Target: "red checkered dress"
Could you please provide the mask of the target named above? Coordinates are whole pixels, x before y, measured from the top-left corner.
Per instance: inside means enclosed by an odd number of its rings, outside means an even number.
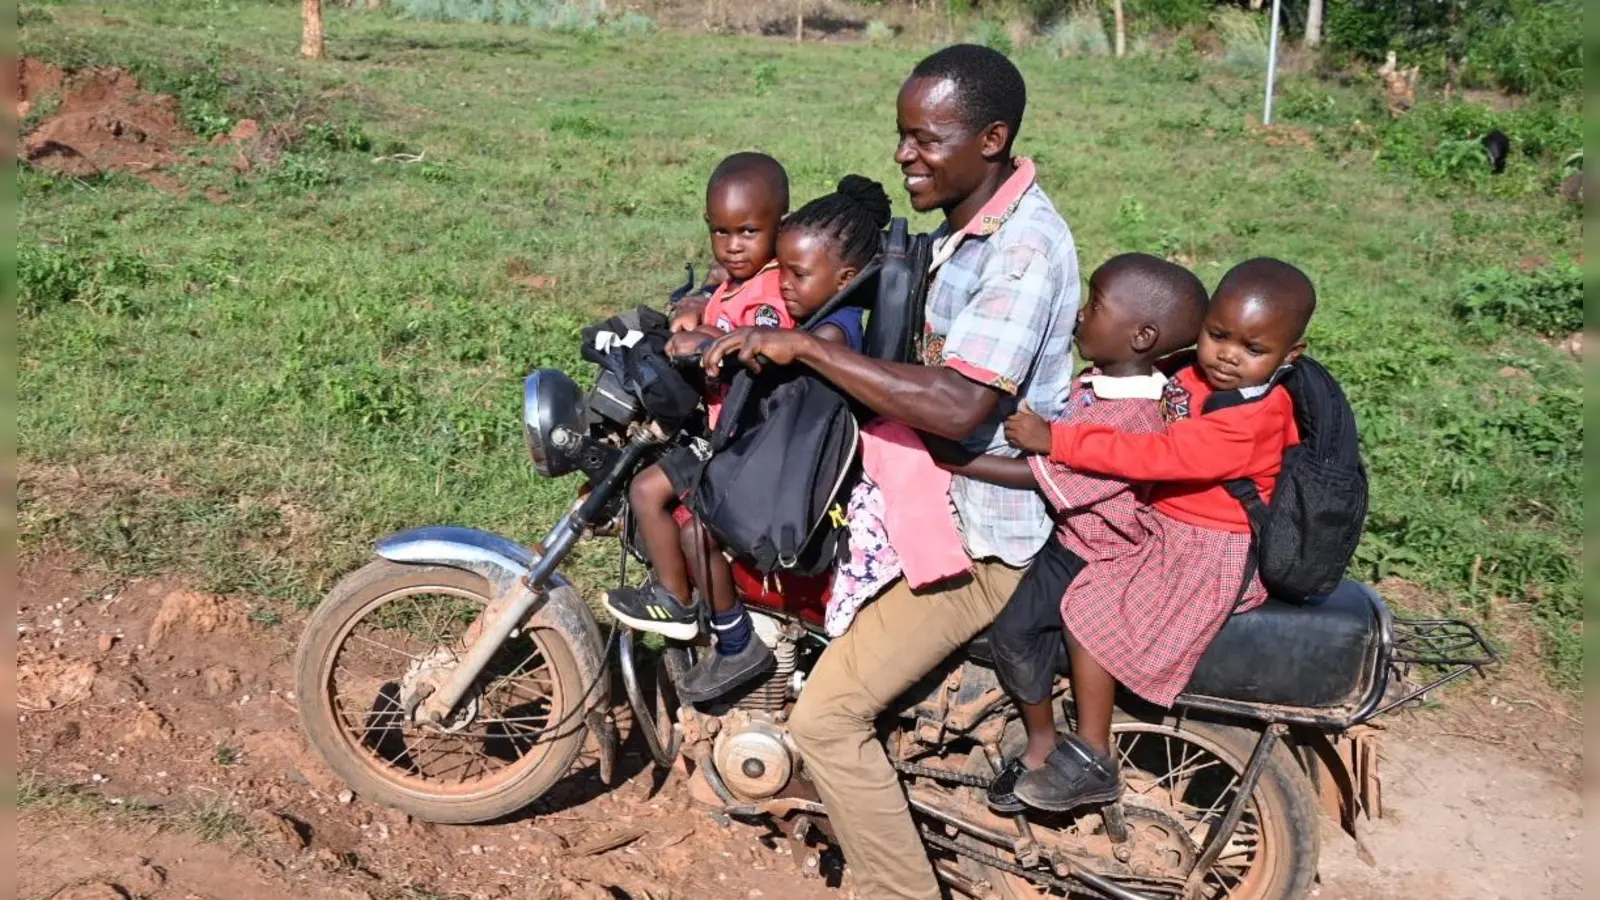
[[[1071,584],[1061,604],[1064,622],[1071,635],[1125,687],[1153,702],[1169,707],[1186,685],[1201,655],[1235,608],[1250,541],[1249,534],[1201,528],[1166,516],[1143,502],[1145,490],[1128,488],[1105,494],[1105,486],[1122,483],[1078,473],[1038,456],[1032,463],[1045,498],[1058,507],[1094,507],[1065,517],[1059,536],[1065,545],[1090,563]],[[1100,402],[1088,409],[1128,411],[1117,420],[1100,419],[1128,434],[1164,431],[1159,403],[1151,401]],[[1241,612],[1260,604],[1267,594],[1256,577],[1238,608]],[[1070,424],[1088,423],[1096,419],[1074,416]]]

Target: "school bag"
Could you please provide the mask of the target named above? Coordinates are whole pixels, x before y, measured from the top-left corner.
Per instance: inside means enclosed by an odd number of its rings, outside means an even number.
[[[848,400],[821,378],[802,369],[754,375],[746,370],[736,375],[710,443],[710,452],[686,498],[686,504],[725,549],[749,561],[763,573],[784,572],[802,576],[821,574],[843,553],[846,539],[841,502],[846,485],[858,474],[859,428]]]
[[[1264,503],[1251,478],[1226,481],[1223,487],[1245,507],[1251,526],[1252,544],[1240,588],[1241,598],[1257,571],[1271,596],[1294,602],[1327,595],[1337,587],[1355,554],[1368,510],[1368,483],[1361,458],[1355,415],[1336,379],[1317,361],[1304,356],[1274,377],[1274,384],[1282,384],[1291,396],[1301,442],[1287,449],[1270,501]],[[1206,412],[1214,407],[1208,400]]]
[[[590,412],[625,426],[641,411],[654,419],[669,433],[677,431],[695,412],[701,401],[701,392],[665,354],[665,345],[670,337],[668,321],[660,312],[643,307],[581,329],[581,357],[600,366],[600,373],[589,399]]]

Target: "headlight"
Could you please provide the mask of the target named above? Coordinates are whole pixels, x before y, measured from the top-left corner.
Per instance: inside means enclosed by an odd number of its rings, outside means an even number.
[[[541,369],[526,377],[524,391],[524,418],[525,432],[534,466],[542,476],[559,477],[577,469],[577,454],[582,438],[582,391],[568,375],[557,369]]]

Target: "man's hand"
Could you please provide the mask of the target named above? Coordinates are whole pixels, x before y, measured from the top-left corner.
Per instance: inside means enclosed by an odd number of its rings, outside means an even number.
[[[688,356],[701,351],[711,343],[712,337],[697,330],[690,330],[673,333],[665,345],[665,353],[670,358]]]
[[[1051,447],[1051,429],[1049,423],[1030,409],[1024,408],[1007,419],[1004,424],[1005,436],[1009,444],[1030,453],[1048,455]]]
[[[694,330],[700,327],[702,316],[708,301],[698,298],[685,298],[678,305],[670,322],[670,330],[673,334]]]
[[[730,356],[736,357],[741,364],[755,372],[759,372],[764,364],[789,365],[806,353],[818,340],[810,334],[803,331],[745,327],[720,337],[702,357],[702,364],[707,373],[714,376],[720,373],[723,360]]]

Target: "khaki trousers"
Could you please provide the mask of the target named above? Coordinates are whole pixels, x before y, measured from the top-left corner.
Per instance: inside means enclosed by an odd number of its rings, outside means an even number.
[[[940,893],[933,869],[910,815],[907,798],[873,725],[896,698],[992,622],[1017,586],[1023,572],[993,561],[978,562],[971,578],[945,590],[913,594],[903,578],[860,612],[847,633],[829,645],[810,674],[790,721],[791,733],[823,801],[855,881],[859,900],[938,900]]]

